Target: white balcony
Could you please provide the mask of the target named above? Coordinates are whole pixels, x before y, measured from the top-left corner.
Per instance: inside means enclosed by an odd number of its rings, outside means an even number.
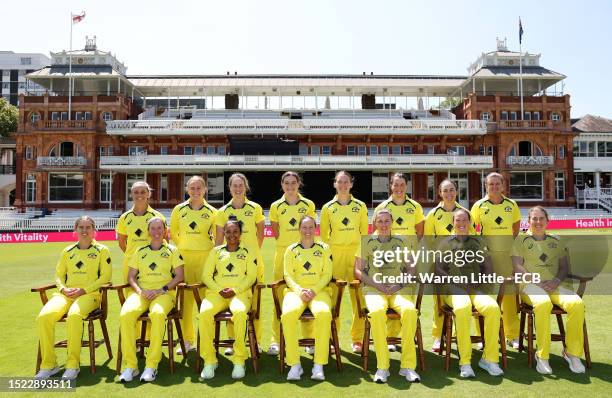
[[[580,157],[574,156],[574,172],[612,172],[612,157]]]
[[[37,167],[47,168],[51,168],[76,167],[81,167],[86,166],[87,162],[87,158],[80,156],[74,157],[37,157]]]
[[[195,156],[181,155],[144,155],[142,156],[101,156],[100,161],[100,169],[116,171],[130,171],[183,172],[187,170],[263,170],[276,171],[288,168],[296,170],[336,170],[342,168],[354,170],[392,170],[439,171],[456,170],[464,171],[473,170],[485,170],[493,167],[493,156],[414,155],[382,156],[320,156],[312,155],[306,156],[288,155],[284,156],[264,155],[228,155],[224,156],[214,155]]]
[[[106,130],[109,135],[224,135],[232,134],[283,135],[326,135],[338,133],[349,133],[353,135],[480,135],[486,134],[486,122],[477,120],[425,119],[409,120],[401,118],[375,119],[333,119],[323,118],[301,119],[267,118],[269,119],[191,119],[187,120],[167,119],[143,120],[120,120],[107,122]]]
[[[554,165],[554,160],[553,156],[508,156],[506,160],[506,164],[510,167],[517,167],[521,168],[528,167],[528,168],[535,167],[550,167]]]

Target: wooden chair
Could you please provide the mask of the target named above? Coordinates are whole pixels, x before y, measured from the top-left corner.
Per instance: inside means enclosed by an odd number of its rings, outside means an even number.
[[[517,292],[516,296],[520,317],[519,352],[525,351],[524,343],[524,339],[527,339],[528,366],[533,367],[535,352],[534,343],[535,335],[534,330],[535,326],[534,319],[534,311],[533,307],[524,302],[520,302],[520,296]],[[565,332],[562,315],[567,314],[561,307],[554,304],[550,315],[555,315],[559,330],[558,334],[551,333],[551,341],[561,341],[565,349]],[[592,280],[592,277],[583,277],[569,274],[566,278],[578,281],[579,285],[577,292],[578,296],[582,298],[585,291],[587,282]],[[586,318],[583,325],[584,342],[583,340],[586,365],[586,367],[590,369],[592,365],[590,354],[587,330]],[[527,333],[525,333],[525,323],[527,317]]]
[[[177,295],[174,308],[167,314],[167,323],[166,327],[167,333],[167,338],[162,341],[162,346],[168,346],[168,351],[169,365],[170,373],[174,373],[175,368],[174,359],[174,348],[175,344],[174,339],[173,321],[176,328],[179,343],[183,352],[186,352],[180,321],[182,318],[182,312],[184,296],[183,291],[186,285],[182,283],[177,286]],[[140,338],[136,340],[136,347],[140,358],[144,358],[144,349],[150,345],[150,341],[146,339],[146,325],[150,320],[148,311],[145,311],[137,320],[142,322]],[[124,284],[115,286],[109,288],[118,292],[119,300],[122,307],[126,300],[124,289],[131,289],[130,284]],[[122,353],[121,346],[121,333],[119,333],[118,343],[117,364],[117,374],[120,374],[121,370]]]
[[[436,294],[437,307],[439,315],[443,316],[443,324],[439,355],[445,355],[444,369],[448,371],[450,367],[451,344],[456,341],[456,337],[453,337],[453,322],[455,315],[452,307],[442,302],[440,294]],[[478,322],[480,331],[480,335],[470,335],[471,344],[478,343],[482,343],[483,347],[485,346],[484,329],[484,316],[481,314],[472,306],[472,315]],[[504,370],[507,368],[507,358],[506,343],[503,320],[500,316],[499,343],[501,348],[502,366]],[[505,289],[505,284],[510,282],[506,279],[506,282],[501,284],[496,300],[501,310],[501,305]]]
[[[362,358],[362,367],[364,371],[368,372],[369,358],[369,348],[373,341],[370,337],[371,326],[369,321],[368,310],[365,305],[361,303],[361,299],[362,295],[359,291],[361,287],[361,281],[355,280],[351,282],[350,287],[356,290],[356,300],[359,316],[365,320],[365,325],[361,356]],[[415,304],[417,312],[417,326],[415,334],[415,342],[417,345],[417,350],[420,370],[425,370],[425,359],[420,319],[420,311],[423,293],[424,293],[424,284],[419,284],[416,303]],[[387,311],[387,320],[401,320],[401,315],[389,307]],[[391,344],[398,345],[402,343],[401,337],[397,337],[387,336],[387,344]]]
[[[343,292],[347,282],[339,280],[332,279],[330,283],[335,283],[338,289],[337,297],[332,310],[331,335],[330,347],[334,350],[333,355],[335,355],[337,369],[339,372],[343,369],[342,365],[338,333],[336,323],[340,313],[340,308]],[[280,280],[268,285],[272,290],[276,314],[280,324],[280,330],[279,337],[280,341],[279,348],[279,370],[282,375],[285,365],[285,341],[281,319],[282,311],[282,304],[277,289],[287,284],[285,280]],[[300,321],[314,321],[315,317],[309,308],[306,308],[299,318]],[[313,347],[315,343],[315,338],[303,338],[298,340],[299,347]]]
[[[105,288],[101,288],[101,300],[100,307],[91,312],[84,320],[88,325],[88,340],[82,340],[81,347],[89,347],[90,359],[90,370],[93,375],[96,371],[95,358],[95,349],[105,343],[108,354],[109,360],[113,358],[113,356],[106,324],[108,304],[107,303],[107,293]],[[47,290],[53,289],[57,287],[54,283],[47,285],[31,289],[31,292],[39,292],[43,306],[48,302]],[[99,340],[95,340],[94,327],[94,321],[98,320],[103,334],[103,339]],[[42,359],[41,356],[40,342],[38,348],[36,367],[36,373],[39,372]],[[67,348],[67,340],[63,340],[54,344],[54,348]],[[67,313],[58,321],[66,323]]]
[[[255,311],[250,310],[247,315],[247,334],[248,344],[253,364],[254,373],[258,375],[258,359],[260,355],[254,325],[255,320],[259,319],[261,302],[261,290],[266,285],[254,284],[252,288],[254,295],[257,290],[257,299]],[[221,322],[232,322],[232,312],[228,309],[216,314],[214,318],[215,322],[215,330],[214,345],[218,355],[219,347],[233,347],[234,339],[220,339],[220,330]],[[187,287],[193,291],[198,310],[200,308],[203,300],[200,295],[199,289],[205,288],[207,286],[202,283],[188,285]],[[201,350],[200,343],[200,334],[198,329],[197,336],[197,344],[195,368],[198,373],[202,370],[202,359],[200,355]]]

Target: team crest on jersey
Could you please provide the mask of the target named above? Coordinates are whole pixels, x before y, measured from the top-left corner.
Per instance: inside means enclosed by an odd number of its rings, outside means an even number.
[[[437,220],[441,220],[443,216],[443,214],[440,214],[437,218]]]
[[[237,254],[236,257],[241,260],[244,260],[246,257],[246,255],[244,254]]]
[[[298,211],[299,214],[305,214],[307,210],[306,208],[299,208]]]
[[[529,250],[533,248],[534,244],[532,243],[531,242],[528,246],[528,248]]]
[[[167,258],[170,257],[170,253],[166,251],[163,252],[159,255],[163,258]]]
[[[552,242],[548,244],[548,248],[554,249],[558,247],[558,245],[554,242]]]
[[[248,217],[252,216],[253,214],[254,213],[250,210],[246,210],[248,211],[245,211],[244,215]]]
[[[284,215],[286,213],[287,209],[286,208],[281,211],[281,215]]]
[[[485,208],[484,213],[486,215],[489,213],[490,209],[489,208]]]
[[[201,218],[208,219],[210,218],[210,215],[207,213],[205,213],[201,215]]]
[[[352,210],[352,212],[356,213],[360,211],[360,208],[358,207],[353,207]]]
[[[318,250],[314,251],[313,255],[316,257],[320,257],[322,256],[322,252],[323,251]]]
[[[512,210],[513,209],[509,206],[508,206],[503,209],[507,212],[511,212]]]
[[[95,259],[97,258],[97,254],[95,253],[89,253],[87,257],[91,259]]]
[[[406,208],[406,213],[409,214],[414,214],[414,209],[410,208],[408,208],[407,210]]]

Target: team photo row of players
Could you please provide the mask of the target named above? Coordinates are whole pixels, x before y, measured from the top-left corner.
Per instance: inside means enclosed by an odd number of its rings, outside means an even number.
[[[387,338],[401,338],[400,376],[411,382],[419,381],[415,344],[418,316],[416,292],[413,284],[381,283],[373,278],[375,272],[384,276],[417,271],[406,261],[393,261],[373,266],[374,253],[392,250],[399,244],[413,248],[425,237],[441,237],[439,250],[471,250],[485,253],[481,261],[471,261],[458,266],[453,261],[436,261],[431,265],[436,275],[451,276],[494,273],[508,277],[515,273],[543,273],[542,282],[518,284],[520,299],[534,308],[536,331],[536,370],[544,375],[553,373],[549,363],[551,307],[556,304],[568,313],[564,355],[572,372],[582,373],[584,306],[581,297],[561,285],[568,273],[568,253],[557,237],[547,234],[548,213],[539,205],[529,210],[529,233],[519,236],[520,212],[516,202],[504,196],[504,178],[495,172],[486,177],[487,194],[468,211],[457,203],[457,186],[449,179],[439,184],[440,203],[425,216],[421,205],[407,195],[408,178],[400,172],[391,177],[391,196],[375,209],[372,221],[373,233],[369,235],[368,211],[365,203],[352,196],[353,179],[349,172],[339,171],[333,180],[337,195],[322,207],[319,220],[320,238],[315,235],[317,223],[314,203],[300,195],[301,177],[291,170],[281,176],[282,197],[271,205],[269,219],[276,242],[272,272],[274,280],[285,282],[272,284],[280,313],[272,318],[272,333],[267,354],[283,356],[289,368],[287,380],[299,380],[303,373],[299,355],[298,324],[303,336],[314,340],[314,345],[305,349],[314,356],[311,379],[322,380],[330,352],[330,341],[341,325],[333,316],[335,303],[340,303],[338,281],[353,282],[350,292],[352,352],[359,353],[369,349],[370,338],[365,336],[365,321],[357,307],[365,305],[377,361],[374,382],[385,383],[390,375],[389,352],[398,349]],[[232,313],[227,333],[235,342],[224,352],[232,357],[234,379],[244,378],[249,354],[246,347],[250,313],[256,310],[264,274],[262,251],[265,218],[261,206],[247,198],[249,183],[244,175],[236,172],[227,181],[232,199],[218,210],[206,202],[207,182],[202,176],[192,176],[185,185],[189,199],[173,208],[168,229],[164,216],[149,206],[151,187],[142,180],[131,186],[132,208],[120,216],[116,229],[119,246],[124,253],[122,272],[128,293],[119,312],[121,360],[119,382],[130,382],[141,373],[140,381],[151,382],[156,378],[168,314],[175,308],[178,287],[184,294],[180,324],[185,345],[177,349],[179,356],[195,350],[199,334],[200,355],[204,362],[201,379],[213,379],[218,365],[215,344],[215,314],[228,310]],[[100,307],[101,289],[110,282],[112,265],[108,247],[95,241],[95,221],[84,215],[74,222],[78,241],[63,250],[56,268],[56,285],[59,291],[45,304],[37,319],[41,359],[37,378],[44,379],[60,372],[54,350],[54,325],[66,314],[68,358],[62,378],[73,380],[78,376],[83,319]],[[432,327],[433,351],[440,352],[444,317],[442,306],[453,313],[459,357],[459,375],[464,378],[472,377],[470,326],[473,308],[484,318],[481,329],[483,354],[477,365],[492,376],[505,374],[499,364],[500,344],[505,351],[506,341],[499,338],[502,324],[510,346],[519,347],[519,328],[516,293],[507,293],[497,301],[475,283],[445,285],[435,296]],[[138,320],[143,313],[148,313],[147,336],[150,341],[144,372],[138,370],[136,342],[141,330]],[[254,318],[251,325],[257,346],[250,351],[261,350],[262,330],[260,318]],[[310,322],[300,322],[301,315],[307,308],[312,315]],[[396,319],[388,320],[388,309],[397,314]],[[201,297],[201,306],[197,310],[196,297]],[[201,286],[200,291],[183,286]]]

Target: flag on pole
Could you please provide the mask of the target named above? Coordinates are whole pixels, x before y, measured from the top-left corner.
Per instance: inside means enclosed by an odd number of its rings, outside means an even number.
[[[524,31],[522,25],[522,23],[520,17],[519,18],[519,43],[522,44],[522,38]],[[84,14],[83,15],[84,17]]]
[[[75,24],[80,22],[84,19],[86,14],[85,13],[83,10],[81,14],[72,14],[72,23]]]

